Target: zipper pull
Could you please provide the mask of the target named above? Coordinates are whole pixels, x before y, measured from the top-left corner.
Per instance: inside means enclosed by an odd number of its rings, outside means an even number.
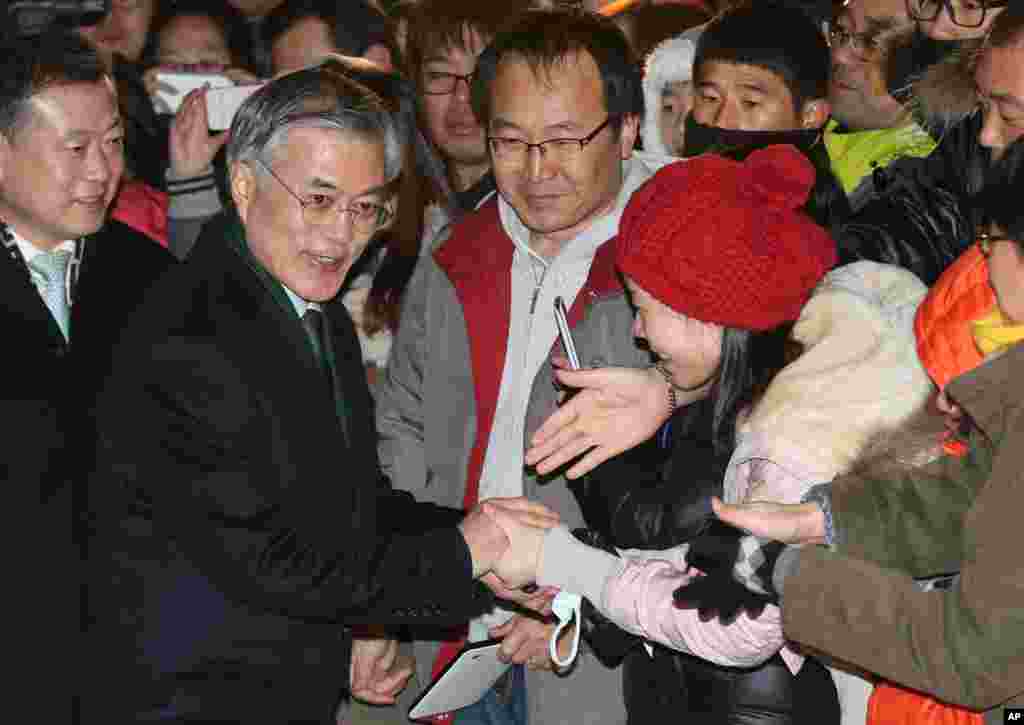
[[[531,303],[530,308],[530,314],[533,315],[535,311],[539,295],[540,290],[540,286],[538,284],[533,291]]]

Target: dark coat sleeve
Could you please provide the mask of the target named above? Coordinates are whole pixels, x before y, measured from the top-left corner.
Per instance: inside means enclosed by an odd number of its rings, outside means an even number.
[[[244,373],[211,343],[172,338],[151,348],[146,361],[122,360],[115,379],[101,397],[98,410],[100,464],[93,489],[122,493],[141,517],[150,519],[158,537],[164,537],[229,598],[257,609],[313,621],[456,624],[481,610],[487,598],[472,579],[470,554],[455,524],[460,512],[414,502],[408,494],[392,490],[385,480],[359,480],[364,469],[346,470],[344,446],[320,445],[313,420],[306,431],[286,431],[267,405],[263,392],[244,382]],[[345,487],[362,487],[364,494],[376,496],[376,526],[361,528],[373,535],[353,538],[353,523],[343,495]],[[105,506],[102,495],[92,505]],[[308,446],[294,443],[312,437]],[[307,453],[314,462],[300,460]]]

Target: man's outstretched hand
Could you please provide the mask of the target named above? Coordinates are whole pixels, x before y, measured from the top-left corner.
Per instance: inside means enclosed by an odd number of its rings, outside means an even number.
[[[539,503],[522,498],[495,498],[481,502],[461,521],[460,528],[472,555],[474,577],[480,577],[493,570],[508,589],[515,589],[534,580],[541,543],[545,532],[559,523],[558,515]]]

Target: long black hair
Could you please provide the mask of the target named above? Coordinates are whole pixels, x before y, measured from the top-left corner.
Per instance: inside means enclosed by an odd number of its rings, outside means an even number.
[[[684,407],[677,412],[674,425],[676,437],[690,435],[701,421],[710,417],[712,443],[717,454],[727,454],[735,445],[736,421],[743,410],[754,404],[780,370],[796,356],[796,344],[789,339],[794,322],[787,322],[770,330],[757,331],[735,328],[723,328],[720,361],[708,396],[700,403]]]

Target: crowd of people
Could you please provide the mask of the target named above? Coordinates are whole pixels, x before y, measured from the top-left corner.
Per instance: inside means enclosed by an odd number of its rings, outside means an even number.
[[[691,1],[653,34],[638,32],[650,3],[321,0],[10,0],[0,33],[0,324],[8,334],[0,408],[10,434],[0,459],[21,527],[11,554],[19,709],[47,722],[407,723],[409,705],[467,644],[494,639],[508,668],[477,702],[431,719],[468,725],[698,723],[991,725],[1024,716],[1024,571],[1012,543],[1024,492],[1016,448],[1022,403],[1014,377],[1024,335],[1024,6],[1017,0]],[[227,130],[214,124],[225,88],[240,99]],[[573,345],[560,332],[554,310],[565,301]],[[581,602],[561,625],[552,605]]]

